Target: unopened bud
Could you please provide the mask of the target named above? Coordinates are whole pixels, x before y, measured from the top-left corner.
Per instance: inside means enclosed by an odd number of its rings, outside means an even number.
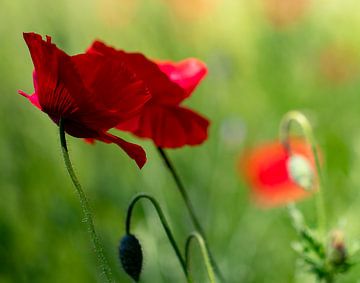
[[[314,172],[312,167],[308,159],[307,160],[304,156],[297,154],[292,154],[289,158],[287,162],[287,167],[291,180],[301,187],[308,191],[312,190],[314,187]]]
[[[119,257],[123,268],[127,274],[131,277],[137,282],[139,281],[140,275],[142,269],[143,257],[141,246],[139,240],[133,235],[129,234],[124,236],[121,240],[119,250]]]

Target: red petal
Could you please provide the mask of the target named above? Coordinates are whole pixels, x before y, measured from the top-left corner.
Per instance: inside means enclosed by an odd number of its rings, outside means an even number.
[[[152,103],[158,103],[172,105],[178,105],[187,95],[184,90],[175,83],[171,81],[165,73],[163,73],[156,63],[139,53],[128,53],[106,46],[103,42],[96,41],[86,52],[94,54],[116,54],[119,56],[123,57],[129,67],[141,79],[145,82],[152,96]]]
[[[94,128],[108,129],[114,127],[122,121],[130,118],[136,115],[140,112],[144,105],[151,97],[144,85],[136,76],[127,69],[121,57],[115,56],[96,54],[80,54],[82,55],[73,56],[72,59],[77,68],[86,87],[92,95],[93,104],[97,107],[86,113],[82,113],[81,119]]]
[[[23,96],[27,98],[31,103],[39,109],[42,110],[37,94],[35,93],[31,95],[27,94],[23,91],[22,90],[18,90],[18,93]]]
[[[184,145],[196,145],[201,143],[207,139],[207,130],[209,123],[207,120],[195,113],[185,108],[178,107],[178,104],[190,94],[206,73],[206,68],[204,64],[197,60],[193,59],[189,59],[174,65],[167,62],[159,64],[165,69],[166,73],[163,72],[158,65],[141,54],[137,53],[126,53],[107,46],[97,40],[88,50],[88,54],[116,55],[124,59],[126,63],[136,74],[140,78],[145,82],[152,96],[151,100],[145,107],[140,116],[121,123],[117,126],[118,129],[130,131],[139,136],[153,139],[157,146],[172,148],[180,147]]]
[[[136,131],[139,127],[140,123],[141,115],[138,115],[134,117],[121,123],[116,126],[117,129],[124,131],[132,132],[132,133],[136,132]],[[145,111],[144,109],[143,113]]]
[[[59,118],[60,116],[65,117],[76,111],[77,107],[73,97],[70,95],[68,86],[64,84],[64,81],[60,81],[59,77],[68,77],[74,82],[79,81],[73,69],[69,68],[62,68],[65,66],[71,65],[70,61],[70,57],[60,50],[47,38],[47,41],[42,40],[40,35],[33,33],[24,33],[24,38],[28,46],[34,65],[36,74],[34,77],[34,84],[38,101],[41,106],[41,109],[53,117]],[[81,88],[77,87],[76,92],[81,94]],[[78,86],[78,83],[73,84]]]
[[[162,62],[160,61],[156,63],[160,68],[162,72],[163,72],[174,82],[184,89],[187,97],[191,95],[194,90],[207,73],[207,68],[205,64],[199,60],[194,58],[190,58],[177,63],[166,61]]]
[[[298,200],[310,195],[310,193],[306,191],[298,185],[292,181],[289,175],[287,167],[288,154],[280,142],[274,142],[265,144],[247,152],[242,158],[241,161],[240,170],[244,173],[247,180],[252,189],[256,200],[260,205],[269,207],[281,205]],[[309,146],[305,141],[297,139],[292,139],[291,144],[292,152],[303,156],[308,159],[315,173],[315,163]]]
[[[207,131],[209,124],[208,120],[202,117],[196,113],[188,109],[174,106],[163,107],[161,106],[157,107],[154,106],[150,107],[146,107],[141,118],[140,125],[137,131],[133,132],[137,135],[141,137],[151,138],[157,146],[167,148],[177,148],[186,145],[196,145],[200,144],[206,140],[208,135]]]
[[[130,143],[116,136],[112,135],[108,133],[104,133],[97,137],[95,138],[106,143],[115,143],[127,153],[129,157],[133,159],[137,164],[140,169],[143,167],[146,162],[146,154],[142,147],[132,143]]]

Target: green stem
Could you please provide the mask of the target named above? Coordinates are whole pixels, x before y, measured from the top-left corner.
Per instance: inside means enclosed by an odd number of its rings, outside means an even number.
[[[214,258],[208,244],[204,230],[197,217],[194,208],[192,204],[185,188],[183,184],[172,163],[166,153],[161,147],[157,147],[159,153],[171,174],[183,199],[190,215],[190,217],[195,228],[200,234],[204,240],[206,247],[208,251],[211,262],[217,276],[221,282],[226,282],[226,281],[219,268],[217,263]]]
[[[334,276],[331,274],[329,275],[324,278],[324,282],[327,283],[334,283],[335,281]]]
[[[115,282],[112,278],[112,273],[108,263],[104,255],[103,249],[101,244],[99,238],[96,233],[90,208],[88,200],[74,171],[69,155],[66,140],[64,128],[64,120],[60,118],[59,125],[59,130],[62,152],[65,164],[68,172],[75,187],[77,193],[79,197],[84,218],[89,233],[93,244],[95,253],[99,262],[101,270],[105,275],[107,282]]]
[[[191,234],[188,236],[185,247],[185,259],[189,275],[190,277],[190,247],[192,240],[197,240],[200,246],[201,251],[205,264],[207,271],[208,277],[211,283],[216,283],[215,276],[208,252],[205,242],[203,238],[199,233],[195,232]]]
[[[315,140],[312,128],[310,123],[304,114],[298,111],[291,111],[285,114],[280,124],[280,140],[284,146],[287,151],[291,154],[291,146],[289,140],[291,125],[295,122],[299,124],[302,130],[306,140],[311,147],[312,152],[314,157],[318,178],[317,206],[318,221],[319,229],[324,233],[326,229],[326,214],[324,202],[323,189],[323,178],[318,151]]]
[[[135,206],[138,201],[142,199],[146,199],[150,201],[154,207],[159,217],[161,223],[165,231],[169,241],[171,245],[174,250],[177,257],[181,265],[183,271],[186,277],[188,282],[192,281],[189,279],[185,261],[178,246],[172,233],[170,227],[160,206],[156,199],[149,195],[144,193],[141,193],[134,197],[131,202],[129,206],[127,211],[126,222],[126,233],[130,235],[131,225],[132,213]]]

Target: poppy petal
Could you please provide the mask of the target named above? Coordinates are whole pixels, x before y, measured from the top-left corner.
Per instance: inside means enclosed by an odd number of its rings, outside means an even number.
[[[134,116],[133,118],[132,118],[123,122],[122,122],[115,127],[120,130],[134,133],[135,132],[139,129],[140,125],[141,119],[142,114],[145,112],[145,109],[141,115]]]
[[[144,110],[139,127],[135,132],[135,134],[141,137],[151,138],[157,146],[167,148],[177,148],[186,145],[195,145],[200,144],[207,139],[208,134],[207,132],[209,124],[209,121],[191,110],[179,107],[148,107]],[[119,129],[126,130],[120,125]]]
[[[169,61],[158,61],[157,64],[163,73],[164,72],[168,77],[168,78],[177,84],[185,90],[186,96],[183,98],[189,97],[207,73],[207,68],[205,64],[199,60],[194,58],[191,58],[184,60],[177,63]]]
[[[28,94],[21,90],[18,90],[18,93],[23,96],[27,98],[31,103],[39,109],[42,110],[37,94],[35,93],[31,95]]]
[[[87,54],[106,55],[113,56],[115,55],[125,61],[127,66],[145,83],[152,96],[139,115],[135,115],[130,119],[124,120],[115,127],[120,130],[129,131],[138,136],[152,139],[158,147],[175,148],[187,145],[195,145],[200,144],[207,139],[207,129],[210,122],[191,110],[178,106],[182,101],[191,94],[191,93],[205,76],[207,72],[206,66],[201,61],[194,59],[188,59],[178,63],[164,62],[157,63],[138,53],[129,53],[109,47],[99,41],[95,41],[87,51]]]
[[[116,144],[127,153],[129,157],[133,159],[137,164],[140,169],[143,167],[146,162],[146,154],[142,147],[138,145],[128,142],[120,138],[109,133],[103,133],[97,137],[96,138],[96,139],[106,143],[114,143]]]
[[[163,73],[157,64],[140,53],[129,53],[106,46],[105,44],[99,41],[96,41],[88,48],[87,53],[94,54],[116,54],[126,61],[126,63],[131,70],[141,79],[145,81],[148,88],[152,96],[152,100],[154,103],[158,103],[170,105],[177,105],[187,96],[184,89],[183,89],[176,83],[171,81],[165,73]]]
[[[63,52],[51,43],[51,39],[49,36],[45,42],[40,35],[33,33],[24,33],[24,38],[27,44],[34,64],[36,75],[34,75],[34,84],[39,104],[40,104],[43,111],[47,113],[53,118],[65,117],[76,111],[78,106],[73,98],[70,94],[68,85],[63,84],[66,80],[59,81],[59,77],[65,77],[69,78],[69,82],[73,81],[73,86],[77,87],[78,92],[73,92],[81,96],[82,92],[75,72],[71,65],[70,57]]]
[[[143,82],[137,79],[136,76],[127,69],[123,61],[116,57],[112,56],[106,56],[98,54],[82,54],[71,57],[87,88],[93,95],[94,104],[97,106],[96,113],[92,111],[88,113],[82,113],[82,118],[87,123],[93,127],[97,128],[108,129],[116,126],[120,121],[128,119],[140,112],[144,105],[151,97]]]

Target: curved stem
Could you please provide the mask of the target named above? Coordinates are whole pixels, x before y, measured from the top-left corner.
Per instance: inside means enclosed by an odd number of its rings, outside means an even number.
[[[211,283],[216,283],[215,276],[211,263],[208,252],[205,242],[203,238],[199,233],[195,232],[191,234],[188,236],[185,247],[185,258],[187,269],[190,277],[190,247],[192,240],[197,240],[200,246],[201,251],[205,264],[207,271],[208,277]]]
[[[184,273],[189,283],[190,282],[192,281],[188,278],[188,273],[186,267],[186,263],[182,256],[179,248],[171,231],[170,227],[160,206],[156,199],[149,195],[144,193],[141,193],[134,197],[131,202],[129,206],[127,211],[126,222],[126,233],[130,235],[131,225],[132,213],[135,206],[138,201],[142,199],[146,199],[149,200],[154,207],[159,217],[161,223],[164,229],[172,247],[173,248],[178,259],[180,263]]]
[[[85,222],[93,244],[95,253],[96,253],[102,271],[105,275],[107,282],[113,282],[111,270],[104,255],[103,249],[99,239],[96,233],[90,208],[88,200],[74,171],[69,155],[66,140],[64,128],[64,120],[60,118],[59,125],[59,130],[62,152],[65,164],[80,200],[82,210],[84,217],[84,222]]]
[[[311,147],[312,152],[314,157],[316,169],[318,177],[318,184],[317,203],[318,223],[320,230],[325,231],[326,225],[326,216],[324,203],[323,192],[323,179],[319,156],[312,128],[310,123],[304,114],[298,111],[291,111],[285,114],[280,124],[280,140],[287,151],[291,154],[291,148],[289,140],[291,125],[295,122],[300,126],[302,130],[306,140]]]
[[[226,281],[219,268],[213,256],[208,244],[204,230],[197,217],[194,208],[192,204],[185,188],[179,176],[176,171],[174,166],[167,155],[163,148],[157,147],[159,153],[171,174],[184,201],[195,229],[199,232],[203,239],[206,247],[208,251],[211,262],[217,276],[221,282],[226,282]]]

